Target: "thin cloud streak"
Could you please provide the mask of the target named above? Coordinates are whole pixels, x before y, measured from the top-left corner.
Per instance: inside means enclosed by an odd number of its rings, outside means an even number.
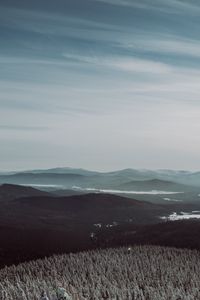
[[[101,67],[104,67],[116,69],[123,71],[132,72],[150,73],[154,74],[170,73],[171,69],[169,65],[163,63],[150,60],[146,60],[135,58],[125,57],[127,58],[119,57],[90,57],[77,55],[69,54],[63,54],[63,57],[67,58],[69,61],[74,60],[78,62],[94,65]]]
[[[100,22],[79,17],[72,17],[68,15],[62,15],[58,13],[33,11],[28,9],[16,8],[11,8],[1,7],[1,13],[2,21],[6,21],[6,28],[14,28],[19,30],[28,31],[35,33],[44,34],[44,35],[49,34],[53,36],[75,36],[78,34],[81,38],[81,34],[85,33],[94,32],[102,33],[106,34],[106,32],[125,32],[125,28],[120,26],[102,22]],[[9,17],[9,22],[7,21]],[[97,39],[99,38],[97,35]]]
[[[195,58],[199,58],[200,56],[200,42],[197,40],[181,39],[180,37],[172,36],[170,37],[166,35],[165,39],[162,37],[156,39],[153,37],[149,40],[148,37],[143,37],[143,39],[139,37],[138,38],[134,43],[130,42],[125,43],[127,42],[122,43],[122,47],[126,48],[124,49],[140,50],[148,52],[153,52],[159,54],[166,54],[170,55],[171,54],[175,55],[180,56],[180,55],[193,57]]]
[[[113,5],[118,6],[122,6],[142,9],[149,10],[156,10],[161,12],[179,14],[187,12],[190,12],[195,14],[199,13],[200,9],[200,6],[196,4],[192,3],[188,1],[170,0],[169,0],[165,2],[161,0],[157,0],[152,3],[152,1],[146,0],[147,1],[129,0],[95,0],[95,1]]]

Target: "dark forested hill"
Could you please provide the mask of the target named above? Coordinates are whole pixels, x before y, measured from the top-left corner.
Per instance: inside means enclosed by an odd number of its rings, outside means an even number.
[[[177,236],[172,234],[173,230],[170,231],[168,236],[164,235],[164,240],[160,239],[162,235],[166,230],[163,224],[157,227],[143,227],[148,225],[165,222],[161,217],[166,217],[174,212],[200,210],[200,204],[178,204],[159,205],[150,203],[146,201],[140,201],[110,194],[102,194],[98,193],[64,197],[52,196],[48,194],[38,196],[26,196],[27,194],[36,193],[36,190],[29,188],[11,186],[11,191],[21,191],[21,198],[17,197],[11,201],[1,201],[0,206],[0,234],[1,238],[0,255],[0,266],[37,258],[47,256],[56,253],[60,253],[116,245],[127,244],[127,242],[136,243],[153,243],[170,245],[179,246],[179,244],[171,243],[172,240],[178,241]],[[161,229],[154,240],[155,228]],[[8,186],[3,186],[4,190]]]
[[[13,200],[17,198],[27,197],[38,196],[46,196],[50,195],[46,192],[41,191],[37,189],[32,188],[32,187],[8,184],[2,184],[4,185],[0,185],[0,201],[4,201]]]
[[[11,201],[5,201],[0,204],[0,234],[1,238],[0,257],[0,265],[8,264],[34,258],[41,257],[55,253],[74,251],[98,246],[97,236],[100,231],[103,232],[125,224],[133,223],[134,224],[152,224],[160,221],[159,216],[170,213],[171,209],[168,207],[135,200],[108,194],[89,194],[85,195],[66,197],[56,197],[48,196],[28,197],[18,198]]]

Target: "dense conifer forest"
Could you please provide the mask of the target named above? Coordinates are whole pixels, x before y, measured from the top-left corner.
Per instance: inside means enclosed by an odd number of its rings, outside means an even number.
[[[97,300],[105,299],[120,300],[193,300],[200,299],[200,252],[195,250],[189,250],[149,246],[135,246],[130,248],[124,247],[116,249],[112,249],[98,250],[73,254],[54,256],[44,259],[5,268],[0,271],[0,299],[17,300],[27,300],[48,299]],[[65,289],[69,295],[64,298],[60,298],[56,296],[59,288]]]

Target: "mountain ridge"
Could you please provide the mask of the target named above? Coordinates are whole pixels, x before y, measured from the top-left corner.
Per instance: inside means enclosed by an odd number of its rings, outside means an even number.
[[[103,172],[96,171],[92,171],[80,168],[69,168],[67,167],[63,168],[59,168],[45,169],[38,170],[20,171],[13,173],[8,174],[4,174],[0,173],[0,182],[4,183],[5,181],[11,180],[17,177],[27,176],[32,177],[36,176],[41,177],[53,175],[61,178],[68,175],[72,177],[75,176],[82,176],[92,180],[101,180],[105,179],[105,183],[107,179],[115,181],[119,180],[124,181],[124,180],[128,181],[133,180],[144,180],[157,179],[176,182],[177,183],[181,183],[187,185],[196,186],[200,186],[200,172],[197,171],[173,170],[160,169],[156,170],[140,169],[136,169],[128,168],[120,170]],[[12,183],[18,183],[16,182],[9,182]]]

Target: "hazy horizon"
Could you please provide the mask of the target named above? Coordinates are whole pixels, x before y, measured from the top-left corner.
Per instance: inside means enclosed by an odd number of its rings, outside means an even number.
[[[159,168],[152,168],[132,167],[126,167],[118,169],[114,168],[116,169],[93,169],[85,167],[73,166],[75,167],[67,166],[58,166],[36,167],[32,166],[34,167],[23,168],[13,169],[0,169],[0,173],[3,172],[22,172],[31,171],[42,170],[61,169],[83,170],[87,171],[103,173],[115,172],[120,171],[129,170],[148,171],[163,171],[186,172],[199,172],[200,170],[200,169],[179,169]]]
[[[200,113],[200,43],[199,39],[200,25],[200,3],[196,0],[170,0],[166,2],[161,0],[43,0],[28,1],[2,0],[0,4],[0,32],[1,36],[0,59],[0,171],[33,169],[67,165],[87,169],[104,171],[130,168],[190,170],[200,170],[200,142],[199,135],[200,123],[199,119]]]

